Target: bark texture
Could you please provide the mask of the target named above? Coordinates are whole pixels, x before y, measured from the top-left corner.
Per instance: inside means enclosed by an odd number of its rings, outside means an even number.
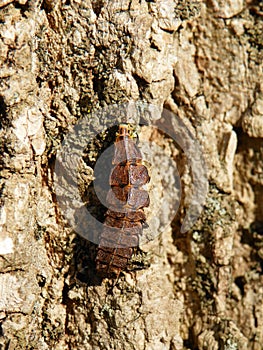
[[[263,342],[263,153],[263,6],[260,0],[210,0],[197,2],[158,0],[69,0],[4,0],[0,1],[0,96],[1,132],[0,305],[0,349],[77,350],[135,349],[139,350],[188,349],[261,350]],[[53,184],[55,157],[64,137],[79,119],[102,106],[139,99],[168,109],[180,117],[202,147],[207,166],[209,190],[203,212],[193,228],[185,234],[180,233],[181,222],[189,205],[192,173],[187,164],[185,155],[162,133],[142,127],[142,138],[154,140],[178,165],[183,191],[178,214],[167,230],[144,248],[149,252],[150,268],[124,273],[117,282],[98,278],[94,273],[95,246],[77,235],[62,217],[56,198]],[[100,153],[113,139],[113,134],[107,133],[87,147],[79,188],[84,194],[93,178],[93,168]],[[153,162],[152,177],[154,181],[151,202],[153,212],[155,192],[161,191],[161,184],[165,177],[165,162],[156,155]],[[99,125],[100,119],[90,119],[91,125]],[[95,199],[90,205],[96,209],[99,205]],[[174,201],[172,197],[168,200],[167,207]]]

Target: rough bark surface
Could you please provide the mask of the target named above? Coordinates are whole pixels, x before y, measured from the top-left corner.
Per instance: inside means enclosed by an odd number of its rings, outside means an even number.
[[[129,0],[55,0],[1,0],[0,5],[0,84],[1,144],[0,293],[0,349],[79,349],[134,349],[138,350],[183,349],[246,349],[261,350],[263,342],[263,127],[263,6],[260,0],[207,1]],[[56,198],[53,185],[55,156],[65,135],[82,116],[104,106],[132,100],[142,100],[168,109],[178,115],[202,146],[210,186],[203,212],[193,228],[185,234],[180,234],[180,226],[186,210],[191,189],[191,173],[183,153],[162,133],[142,128],[142,138],[154,140],[176,161],[180,172],[183,194],[178,215],[163,234],[144,247],[150,256],[150,268],[125,273],[116,281],[98,278],[94,273],[95,246],[78,236],[62,217]],[[93,167],[100,153],[115,136],[108,133],[87,147],[80,191],[85,192],[93,178]],[[155,191],[161,188],[165,166],[157,154],[153,162],[153,211]],[[96,126],[100,121],[95,119],[90,121]]]

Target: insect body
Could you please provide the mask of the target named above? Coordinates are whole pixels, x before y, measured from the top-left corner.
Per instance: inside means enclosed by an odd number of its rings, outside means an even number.
[[[101,235],[96,260],[96,268],[99,273],[106,275],[114,274],[118,275],[126,266],[133,253],[133,247],[138,246],[139,241],[139,237],[142,233],[142,225],[146,220],[145,214],[143,208],[149,206],[149,195],[142,187],[150,180],[147,169],[142,163],[142,156],[140,151],[129,132],[129,126],[125,124],[121,124],[117,135],[112,163],[114,165],[109,178],[111,188],[108,193],[107,200],[109,207],[105,215],[104,228]]]

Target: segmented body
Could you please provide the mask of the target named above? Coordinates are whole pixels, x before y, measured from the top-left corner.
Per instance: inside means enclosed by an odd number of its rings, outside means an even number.
[[[142,163],[142,155],[134,140],[130,134],[128,125],[122,123],[119,127],[119,131],[115,142],[114,155],[112,162],[114,166],[111,172],[109,181],[111,188],[107,194],[108,209],[105,215],[104,228],[101,235],[96,260],[96,268],[99,273],[106,275],[116,274],[117,276],[126,267],[135,247],[139,245],[139,237],[142,233],[142,225],[146,219],[143,208],[149,206],[149,196],[146,190],[141,187],[150,180],[147,169]]]

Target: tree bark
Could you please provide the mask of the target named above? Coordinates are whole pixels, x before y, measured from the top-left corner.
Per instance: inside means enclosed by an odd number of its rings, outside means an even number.
[[[262,349],[263,337],[263,208],[262,204],[263,134],[263,81],[262,77],[263,47],[263,7],[261,1],[235,0],[222,2],[218,0],[196,2],[159,0],[124,0],[112,1],[88,0],[52,1],[2,0],[0,4],[1,86],[0,102],[1,126],[0,315],[0,349],[148,349],[254,349]],[[54,185],[56,175],[56,157],[65,138],[84,116],[89,120],[89,130],[96,129],[103,121],[95,114],[103,108],[134,101],[171,112],[188,130],[181,138],[184,145],[186,135],[191,134],[202,150],[209,187],[202,213],[192,227],[184,234],[180,230],[193,196],[193,179],[198,172],[189,166],[190,148],[183,149],[162,131],[143,126],[138,138],[156,143],[168,159],[176,161],[181,180],[182,192],[180,206],[176,216],[164,231],[143,247],[148,253],[150,264],[148,268],[123,272],[118,279],[98,278],[94,266],[96,246],[76,233],[63,214]],[[91,185],[96,161],[114,139],[115,130],[105,130],[92,141],[87,137],[78,189],[85,204],[103,218],[100,204]],[[157,204],[162,189],[167,192],[171,177],[169,164],[156,151],[152,160],[149,216],[158,216]],[[175,202],[175,194],[163,198],[168,212]],[[171,132],[178,133],[177,126],[175,119],[171,121]],[[111,116],[112,121],[119,124],[118,117]]]

